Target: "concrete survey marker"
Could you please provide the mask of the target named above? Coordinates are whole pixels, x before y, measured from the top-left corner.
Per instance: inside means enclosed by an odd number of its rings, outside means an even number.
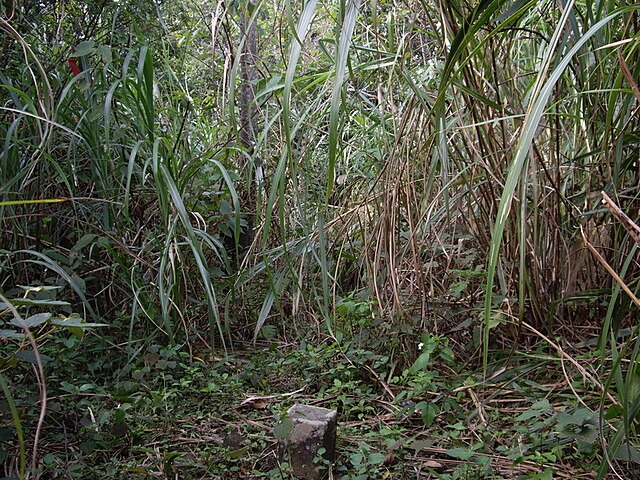
[[[324,462],[313,462],[319,456],[320,448],[324,449],[322,456],[327,462],[333,462],[336,456],[335,447],[336,443],[337,415],[336,411],[318,407],[297,404],[288,409],[288,416],[280,420],[275,433],[288,455],[290,464],[294,475],[299,478],[313,480],[321,480],[327,473]]]

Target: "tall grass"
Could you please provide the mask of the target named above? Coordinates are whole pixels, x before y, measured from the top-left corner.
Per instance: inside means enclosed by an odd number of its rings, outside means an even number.
[[[634,121],[628,109],[631,90],[622,88],[618,60],[607,52],[613,48],[624,48],[624,19],[632,15],[633,7],[623,8],[592,19],[589,12],[568,4],[560,17],[552,14],[551,6],[538,5],[534,11],[529,3],[511,9],[503,2],[483,2],[473,9],[452,3],[444,3],[439,14],[445,35],[431,44],[433,58],[441,61],[440,83],[430,96],[414,85],[416,100],[407,105],[394,149],[390,152],[383,197],[388,206],[380,212],[379,231],[399,234],[408,224],[411,241],[405,244],[415,266],[424,262],[417,256],[447,232],[464,232],[480,247],[489,251],[484,303],[485,355],[492,318],[501,310],[551,331],[571,316],[571,298],[576,292],[600,288],[606,277],[583,249],[576,225],[583,224],[592,229],[603,229],[598,190],[602,188],[621,191],[630,187],[629,162],[634,148],[617,147],[618,154],[611,157],[610,131],[632,128]],[[393,239],[378,243],[381,258],[400,258]],[[615,121],[600,99],[623,110]],[[391,277],[389,293],[401,290]],[[420,86],[424,89],[434,86],[427,78]],[[426,6],[422,16],[433,16]],[[610,83],[595,85],[597,78]],[[625,122],[614,127],[611,122]],[[419,157],[423,162],[409,161]]]
[[[312,90],[295,89],[296,85],[311,85],[320,65],[316,57],[308,74],[298,59],[315,47],[308,39],[314,12],[322,11],[322,4],[308,2],[299,14],[283,89],[284,151],[275,167],[262,237],[265,246],[275,211],[281,237],[301,236],[292,226],[301,221],[304,247],[284,256],[294,282],[292,287],[314,295],[324,317],[335,318],[335,306],[348,291],[360,291],[404,332],[475,329],[482,332],[477,346],[486,371],[492,344],[517,348],[532,331],[547,339],[551,333],[577,339],[604,317],[601,344],[627,353],[610,363],[602,346],[602,364],[618,390],[619,405],[636,405],[629,399],[634,367],[622,368],[626,362],[636,362],[633,344],[619,345],[619,334],[633,321],[635,311],[584,244],[581,229],[624,280],[636,286],[637,268],[631,257],[636,247],[600,204],[602,189],[619,199],[625,211],[634,211],[637,200],[637,102],[637,31],[633,30],[637,6],[565,3],[559,10],[554,2],[525,2],[514,5],[498,0],[471,6],[456,2],[420,3],[407,8],[412,24],[402,23],[394,10],[367,12],[368,25],[341,23],[345,13],[357,7],[357,2],[346,2],[334,30],[349,34],[348,50],[339,37],[325,41],[323,53],[333,60],[337,73]],[[330,193],[339,186],[333,180],[345,171],[350,189],[333,208],[323,209],[311,182],[299,183],[300,173],[313,168],[296,149],[296,133],[305,131],[312,141],[314,158],[322,158],[321,183]],[[271,279],[275,292],[266,297],[255,331],[266,323],[270,306],[287,291],[286,270]],[[370,163],[355,160],[366,156],[371,145],[379,149]],[[270,256],[257,266],[258,270],[274,268]],[[300,216],[288,206],[304,202],[306,207]],[[406,348],[415,354],[415,336],[408,335]],[[446,310],[452,302],[461,311],[460,319]],[[313,101],[322,98],[335,111],[323,109]],[[340,76],[340,64],[345,58],[349,76]],[[610,458],[615,458],[619,439],[610,444]],[[620,435],[634,435],[629,420]],[[295,109],[295,103],[306,100],[309,107]],[[302,287],[309,275],[316,283]],[[625,407],[624,419],[634,414]]]
[[[602,357],[603,365],[619,389],[619,405],[636,405],[629,397],[635,362],[635,342],[617,346],[620,329],[634,319],[634,308],[621,298],[594,256],[589,255],[580,236],[580,226],[621,276],[635,285],[638,271],[631,259],[635,248],[600,206],[600,189],[612,193],[630,210],[637,201],[637,183],[633,163],[638,151],[633,132],[637,127],[635,81],[624,66],[637,55],[637,32],[631,27],[637,6],[592,10],[593,5],[579,5],[569,2],[559,11],[551,4],[522,4],[515,8],[502,1],[482,2],[471,10],[452,1],[439,5],[444,35],[439,44],[444,54],[441,81],[432,101],[424,96],[406,116],[416,130],[425,130],[425,142],[416,143],[414,137],[399,136],[398,154],[429,159],[428,166],[415,165],[405,177],[406,165],[397,161],[389,178],[400,179],[390,191],[386,219],[402,211],[402,217],[384,230],[396,231],[403,221],[411,227],[412,239],[434,239],[434,233],[460,228],[487,254],[482,315],[478,304],[472,305],[482,323],[482,360],[486,371],[491,343],[498,336],[518,348],[520,325],[573,337],[589,315],[606,317],[602,338],[609,339],[616,360],[612,365]],[[623,431],[610,444],[608,459],[614,459],[622,438],[635,435],[627,420]],[[398,192],[411,199],[403,211]],[[400,291],[395,278],[390,278],[391,291]],[[419,240],[420,247],[412,250],[419,253],[430,246]],[[393,247],[386,247],[385,255],[394,256]],[[414,192],[424,179],[427,188]],[[421,265],[423,261],[414,253],[414,264]],[[618,349],[629,354],[621,362]],[[627,370],[621,368],[623,362],[632,362]],[[597,308],[600,300],[608,309]]]
[[[240,55],[246,42],[240,12],[219,2],[188,26],[188,35],[167,14],[161,27],[168,41],[152,46],[138,36],[125,39],[102,32],[63,52],[79,60],[81,75],[70,75],[62,60],[45,66],[46,52],[33,52],[37,31],[24,38],[5,20],[1,27],[16,40],[9,67],[2,72],[0,218],[3,223],[3,290],[21,283],[51,283],[52,278],[20,265],[47,257],[47,270],[70,285],[88,312],[126,326],[132,342],[142,326],[148,340],[162,333],[173,341],[201,339],[205,344],[229,346],[231,338],[311,330],[339,339],[352,329],[339,322],[338,307],[348,297],[370,306],[372,323],[404,348],[398,362],[411,362],[421,332],[469,332],[468,341],[487,374],[493,345],[518,349],[532,332],[543,340],[559,334],[571,342],[593,326],[602,329],[599,351],[607,387],[601,408],[622,408],[608,420],[620,427],[609,445],[609,458],[616,458],[620,445],[637,444],[633,421],[639,403],[636,388],[635,308],[624,295],[637,292],[636,244],[600,203],[603,190],[636,222],[639,88],[637,7],[611,3],[507,1],[408,3],[309,0],[304,2],[258,3],[242,13],[264,33],[258,44],[258,78],[249,83],[256,93],[257,128],[254,146],[242,141],[237,96],[243,84]],[[238,269],[238,245],[248,217],[253,218],[254,240]],[[188,6],[167,4],[158,11],[182,12]],[[56,204],[26,200],[68,199]],[[257,195],[247,203],[246,191]]]
[[[119,323],[131,311],[130,333],[145,315],[153,332],[156,326],[172,340],[198,334],[204,325],[187,319],[188,297],[201,294],[209,317],[207,343],[225,342],[226,330],[219,315],[211,274],[214,264],[224,271],[229,260],[219,237],[211,231],[213,225],[227,220],[220,210],[222,201],[236,202],[234,185],[223,162],[227,150],[192,141],[183,125],[193,113],[183,100],[189,95],[176,83],[171,81],[171,67],[154,58],[151,48],[145,44],[127,49],[121,58],[115,53],[121,47],[88,40],[67,51],[83,69],[77,76],[66,70],[66,62],[45,67],[28,45],[34,38],[23,38],[5,21],[4,29],[15,35],[29,65],[33,82],[23,82],[20,69],[6,69],[2,79],[3,134],[1,179],[4,264],[3,288],[52,281],[27,268],[11,267],[31,257],[46,258],[48,270],[62,277],[83,301],[89,315]],[[207,185],[200,183],[201,191],[194,187],[194,178],[208,174],[220,178],[220,189],[209,205],[199,199]],[[56,204],[28,201],[58,197],[70,200]],[[157,62],[165,79],[161,88],[156,81]],[[196,271],[195,283],[190,271]]]

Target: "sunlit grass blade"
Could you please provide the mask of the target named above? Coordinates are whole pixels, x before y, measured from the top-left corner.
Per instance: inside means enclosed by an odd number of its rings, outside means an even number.
[[[349,51],[355,26],[360,4],[360,0],[349,0],[346,9],[343,13],[342,24],[339,35],[335,64],[335,76],[331,101],[330,106],[329,129],[328,143],[329,143],[327,172],[326,197],[328,203],[334,188],[335,171],[336,163],[339,151],[340,118],[343,93],[343,88],[349,57]]]
[[[296,70],[302,50],[302,45],[311,25],[317,5],[317,0],[312,0],[306,3],[295,28],[294,37],[291,43],[287,67],[283,87],[283,97],[282,120],[285,138],[285,147],[279,157],[278,164],[270,179],[271,186],[268,196],[267,206],[264,213],[265,217],[262,244],[266,247],[270,229],[272,215],[277,212],[281,229],[285,229],[284,212],[285,207],[284,200],[284,189],[288,167],[293,168],[292,145],[292,139],[298,129],[292,126],[291,103],[291,94],[294,83]],[[296,125],[300,125],[306,116],[302,114]],[[289,14],[289,24],[293,25],[293,21]],[[281,230],[281,234],[285,233]]]

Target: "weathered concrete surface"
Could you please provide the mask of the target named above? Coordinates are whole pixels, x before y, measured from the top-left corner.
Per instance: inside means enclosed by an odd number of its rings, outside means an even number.
[[[319,449],[324,448],[323,458],[330,462],[334,462],[336,455],[335,451],[337,424],[337,411],[318,407],[296,404],[288,410],[288,418],[291,423],[288,435],[282,442],[289,455],[289,461],[294,475],[299,478],[309,480],[321,480],[327,472],[322,463],[314,463],[314,459],[318,456]]]

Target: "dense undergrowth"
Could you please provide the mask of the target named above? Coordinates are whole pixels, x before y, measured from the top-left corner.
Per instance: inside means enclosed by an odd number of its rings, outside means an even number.
[[[570,388],[558,381],[555,373],[561,362],[546,345],[511,359],[495,359],[489,380],[461,368],[445,336],[424,336],[419,359],[407,368],[400,367],[402,353],[388,346],[393,343],[388,337],[364,345],[311,336],[297,344],[262,343],[221,358],[207,350],[187,352],[182,348],[151,344],[143,352],[132,346],[113,346],[108,360],[102,357],[105,339],[91,334],[80,343],[75,337],[62,335],[40,349],[47,359],[49,396],[40,449],[42,478],[291,478],[289,466],[280,453],[274,433],[278,418],[296,401],[336,409],[339,415],[338,458],[332,468],[334,478],[521,478],[536,479],[561,478],[564,471],[576,478],[590,478],[597,467],[600,430],[597,389],[582,379],[574,366],[566,369],[576,375]],[[25,381],[15,402],[35,416],[39,395]],[[598,361],[578,350],[573,355],[587,363]],[[29,369],[17,367],[16,379],[29,378]],[[577,401],[573,390],[578,390],[586,406]]]
[[[476,6],[455,2],[229,2],[180,4],[169,0],[155,3],[4,2],[0,54],[0,320],[0,458],[7,478],[290,478],[290,469],[277,450],[273,432],[276,420],[294,401],[337,408],[340,426],[334,478],[631,478],[638,476],[639,344],[637,335],[639,102],[638,5],[616,2],[481,2]]]

